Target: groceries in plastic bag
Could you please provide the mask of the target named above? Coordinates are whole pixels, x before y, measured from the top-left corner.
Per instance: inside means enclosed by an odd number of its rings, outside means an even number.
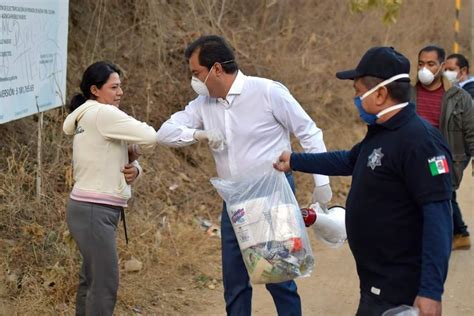
[[[311,226],[317,238],[325,244],[330,247],[336,248],[342,246],[347,237],[345,225],[345,208],[338,206],[334,206],[327,209],[322,208],[319,203],[316,203],[312,205],[311,204],[310,209],[313,209],[316,213],[316,218],[315,223]]]
[[[303,276],[309,276],[314,265],[314,259],[302,217],[296,199],[286,178],[285,174],[274,169],[271,162],[250,171],[244,175],[230,179],[212,178],[211,182],[226,203],[227,211],[237,238],[244,262],[247,268],[252,284],[277,283]]]

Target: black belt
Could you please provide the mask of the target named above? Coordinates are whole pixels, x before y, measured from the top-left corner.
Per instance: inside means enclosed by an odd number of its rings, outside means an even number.
[[[128,237],[126,224],[125,217],[124,207],[120,206],[111,205],[100,203],[92,203],[94,204],[102,205],[105,207],[117,210],[118,211],[120,211],[121,215],[122,216],[120,216],[123,223],[125,236],[126,243],[128,246]],[[89,202],[85,202],[88,203],[90,203]],[[90,202],[91,203],[93,202]]]
[[[128,241],[127,228],[126,224],[124,208],[122,206],[121,211],[121,218],[123,223],[125,236],[126,243],[128,246]]]
[[[128,244],[128,237],[126,224],[125,215],[124,207],[120,206],[108,205],[104,204],[106,207],[114,209],[118,211],[120,211],[121,216],[120,216],[123,223],[125,236],[126,244]]]

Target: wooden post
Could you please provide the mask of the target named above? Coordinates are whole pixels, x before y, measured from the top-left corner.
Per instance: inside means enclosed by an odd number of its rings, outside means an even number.
[[[470,60],[471,66],[474,61],[474,0],[471,0],[471,58]]]
[[[41,200],[42,180],[41,176],[42,172],[42,139],[43,117],[43,112],[40,112],[38,102],[38,96],[35,96],[36,101],[36,105],[38,112],[38,128],[37,135],[38,133],[37,148],[37,157],[36,180],[36,197],[38,202],[42,201]]]
[[[459,19],[459,15],[461,7],[461,0],[455,0],[455,15],[454,32],[455,30],[453,49],[453,53],[459,53],[459,42],[458,44],[459,39],[460,23]]]

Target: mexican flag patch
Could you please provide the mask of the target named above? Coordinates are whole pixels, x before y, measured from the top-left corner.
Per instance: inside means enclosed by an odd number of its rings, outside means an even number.
[[[429,166],[430,170],[432,176],[434,176],[442,174],[449,173],[449,169],[447,161],[444,155],[443,156],[439,156],[428,159]]]

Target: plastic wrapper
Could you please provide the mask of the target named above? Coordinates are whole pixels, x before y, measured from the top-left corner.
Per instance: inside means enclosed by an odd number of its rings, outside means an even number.
[[[310,206],[316,211],[317,217],[315,223],[311,226],[314,232],[316,237],[326,245],[330,247],[335,248],[342,246],[347,238],[346,230],[345,225],[345,210],[343,207],[337,206],[330,207],[329,209],[325,209],[321,208],[319,204],[317,203]]]
[[[418,308],[412,306],[404,305],[400,305],[400,306],[393,308],[390,309],[386,311],[381,315],[383,316],[418,316],[420,315],[419,310]]]
[[[256,284],[271,283],[277,283],[303,276],[309,276],[314,266],[314,258],[298,204],[284,173],[274,170],[270,161],[268,163],[248,172],[244,175],[230,179],[212,178],[211,182],[225,201],[227,206],[227,211],[237,238],[244,262],[252,283]]]

